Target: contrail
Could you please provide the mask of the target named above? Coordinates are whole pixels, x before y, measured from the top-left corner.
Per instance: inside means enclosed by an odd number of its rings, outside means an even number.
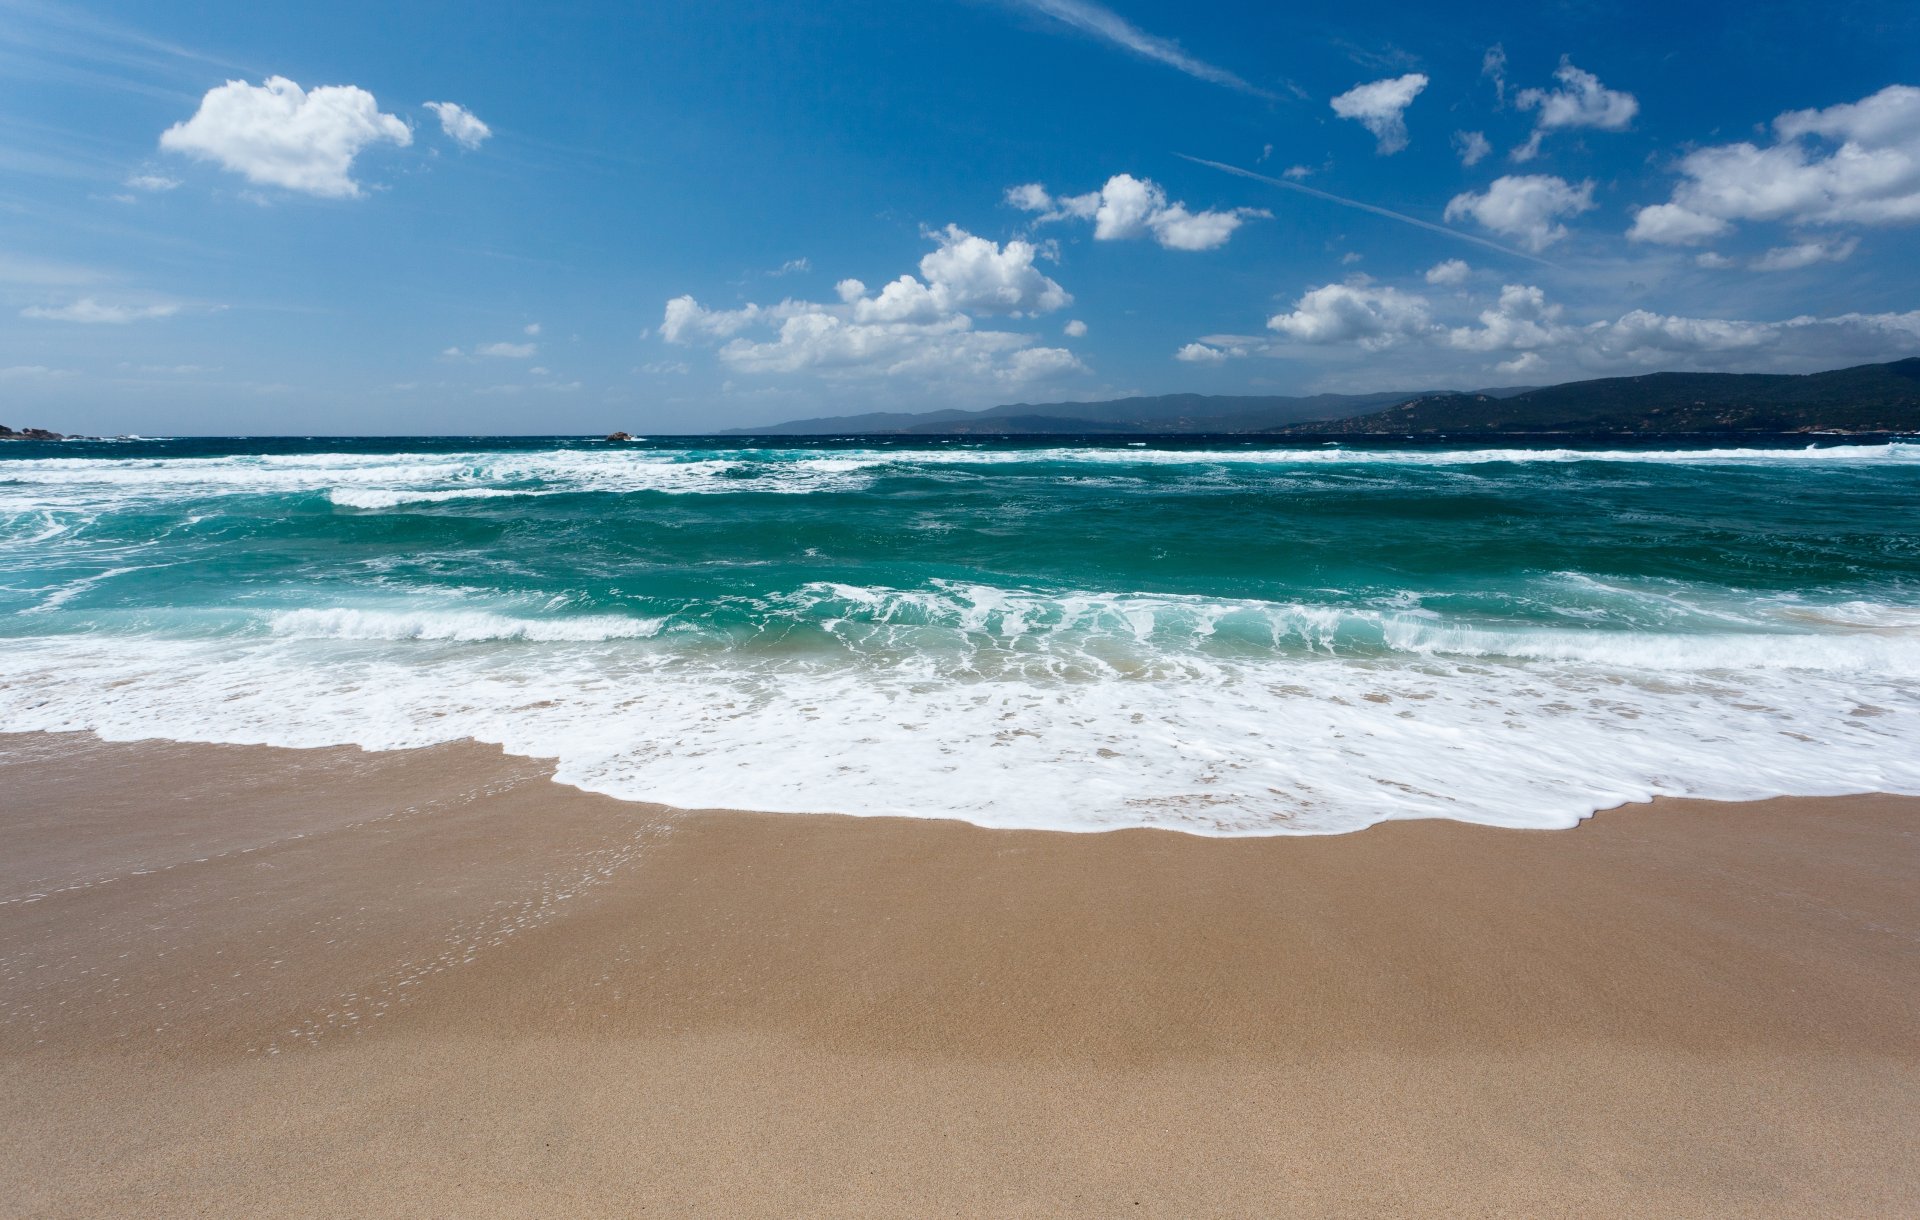
[[[1111,10],[1089,0],[1014,0],[1020,4],[1088,34],[1107,40],[1127,50],[1165,64],[1198,79],[1258,96],[1271,99],[1273,95],[1251,84],[1232,72],[1197,59],[1171,40],[1142,31]]]
[[[1176,152],[1180,158],[1228,173],[1333,202],[1340,205],[1385,217],[1517,258],[1552,267],[1559,265],[1539,256],[1507,247],[1495,242],[1379,206],[1341,196],[1293,181],[1272,177],[1231,165]]]

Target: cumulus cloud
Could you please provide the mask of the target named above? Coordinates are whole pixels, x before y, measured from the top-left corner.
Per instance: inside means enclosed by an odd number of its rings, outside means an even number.
[[[1558,218],[1581,214],[1594,208],[1591,180],[1576,185],[1551,175],[1510,175],[1497,178],[1485,192],[1457,194],[1448,204],[1443,217],[1450,222],[1466,216],[1488,229],[1514,239],[1526,249],[1536,253],[1567,236],[1567,230]]]
[[[1314,344],[1353,343],[1370,350],[1388,347],[1406,337],[1421,334],[1432,325],[1427,303],[1422,297],[1387,287],[1378,288],[1363,284],[1327,284],[1304,293],[1290,312],[1278,314],[1268,320],[1268,328],[1296,341]]]
[[[1175,359],[1186,363],[1216,364],[1221,363],[1228,359],[1228,352],[1199,342],[1191,342],[1180,348],[1175,354]]]
[[[1308,290],[1290,313],[1275,316],[1268,324],[1285,342],[1351,346],[1375,354],[1394,347],[1444,351],[1499,363],[1479,366],[1507,374],[1553,369],[1599,373],[1637,371],[1654,368],[1806,368],[1893,358],[1920,348],[1920,312],[1805,316],[1778,321],[1690,317],[1637,309],[1614,318],[1577,324],[1536,285],[1508,284],[1470,319],[1452,323],[1434,317],[1432,303],[1418,294],[1365,285],[1331,284]]]
[[[1629,240],[1671,245],[1690,245],[1713,239],[1729,233],[1733,226],[1723,219],[1692,210],[1681,205],[1668,203],[1640,208],[1628,233]]]
[[[1071,303],[1071,295],[1033,266],[1039,248],[1028,242],[1012,239],[1003,246],[950,225],[937,235],[938,247],[921,259],[920,270],[941,313],[956,310],[993,313],[1050,312]]]
[[[1462,259],[1449,259],[1435,265],[1426,272],[1424,277],[1427,284],[1438,286],[1457,286],[1465,282],[1471,274],[1471,267]]]
[[[1088,326],[1084,321],[1077,319],[1068,321],[1063,328],[1063,332],[1070,338],[1082,338],[1088,333]]]
[[[1482,131],[1455,131],[1453,138],[1453,145],[1464,167],[1472,167],[1492,152],[1492,145]]]
[[[151,193],[159,193],[173,190],[181,185],[180,180],[159,173],[143,173],[128,177],[124,184],[133,189]]]
[[[763,312],[758,305],[750,304],[738,310],[710,310],[703,307],[689,294],[667,301],[659,333],[666,342],[683,345],[701,341],[724,339],[738,333],[759,320]],[[855,285],[859,281],[844,281]]]
[[[1772,122],[1774,141],[1764,146],[1747,141],[1698,149],[1682,158],[1677,167],[1682,178],[1668,202],[1640,209],[1628,234],[1632,240],[1689,245],[1730,231],[1736,222],[1785,222],[1802,225],[1894,225],[1920,222],[1920,88],[1895,84],[1854,103],[1781,114]]]
[[[1531,160],[1537,154],[1545,136],[1554,130],[1584,128],[1612,131],[1625,130],[1639,111],[1639,103],[1631,93],[1606,88],[1595,74],[1579,69],[1564,55],[1554,75],[1560,86],[1554,89],[1526,89],[1516,95],[1515,104],[1520,110],[1539,111],[1534,130],[1528,141],[1510,154],[1515,161]]]
[[[1385,155],[1397,153],[1408,145],[1408,136],[1404,116],[1407,108],[1429,83],[1429,77],[1419,73],[1410,73],[1399,77],[1384,79],[1361,85],[1331,99],[1331,107],[1338,116],[1358,121],[1376,137],[1378,154]]]
[[[491,128],[465,107],[451,102],[430,102],[424,103],[439,119],[443,132],[459,144],[470,150],[476,149],[492,135]]]
[[[1026,241],[993,242],[951,225],[929,234],[937,246],[919,261],[919,275],[903,274],[873,293],[860,279],[841,279],[832,304],[789,299],[768,307],[751,303],[733,310],[709,310],[687,295],[668,301],[660,328],[662,339],[679,345],[714,344],[721,362],[736,372],[762,374],[811,373],[829,377],[913,377],[1012,386],[1084,368],[1065,348],[1038,347],[1030,334],[975,328],[976,316],[1024,317],[1053,312],[1071,303],[1073,297],[1034,265],[1039,248]],[[767,338],[749,337],[755,331],[772,332]]]
[[[1191,251],[1211,250],[1224,245],[1247,219],[1271,217],[1268,211],[1252,208],[1192,211],[1182,202],[1170,201],[1165,190],[1157,182],[1123,173],[1111,177],[1099,190],[1076,196],[1054,197],[1042,184],[1029,183],[1007,189],[1004,201],[1021,210],[1038,213],[1036,224],[1067,220],[1093,220],[1095,240],[1131,240],[1149,236],[1164,248]]]
[[[167,129],[159,140],[163,149],[216,163],[258,185],[275,186],[322,197],[357,198],[365,192],[350,175],[354,160],[369,145],[386,141],[403,147],[412,143],[412,132],[400,118],[380,112],[373,94],[354,86],[322,86],[308,92],[287,78],[275,76],[258,86],[235,80],[207,92],[194,116]]]
[[[89,324],[125,324],[142,320],[166,317],[176,314],[180,308],[177,304],[123,305],[101,303],[93,298],[85,297],[63,306],[30,306],[20,310],[21,316],[34,319],[62,321]]]

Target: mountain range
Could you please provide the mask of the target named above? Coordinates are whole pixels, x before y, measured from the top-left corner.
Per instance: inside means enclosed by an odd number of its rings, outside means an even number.
[[[1609,434],[1846,432],[1851,433],[1920,432],[1920,356],[1811,374],[1658,373],[1573,382],[1544,387],[1508,387],[1465,392],[1437,390],[1295,397],[1179,394],[1086,402],[1016,403],[975,411],[944,410],[922,413],[879,413],[810,419],[732,431],[728,435],[881,435],[1210,434],[1226,433],[1313,436],[1429,435],[1486,433]]]

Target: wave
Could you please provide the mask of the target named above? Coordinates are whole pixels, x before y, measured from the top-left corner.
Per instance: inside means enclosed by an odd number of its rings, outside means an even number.
[[[955,817],[991,826],[1089,830],[1148,825],[1210,835],[1336,833],[1395,818],[1438,817],[1508,826],[1567,827],[1597,809],[1658,794],[1735,798],[1875,790],[1920,793],[1920,689],[1904,675],[1813,667],[1713,671],[1430,655],[1359,660],[1310,654],[1270,655],[1144,673],[1116,667],[1068,682],[1047,671],[938,670],[910,660],[875,670],[830,653],[685,649],[640,621],[318,611],[276,617],[274,635],[224,640],[40,637],[31,648],[0,649],[0,728],[299,746],[348,743],[386,750],[474,737],[526,756],[557,758],[560,780],[609,795],[685,806]],[[411,648],[414,640],[529,641],[528,649]]]
[[[1914,467],[1920,464],[1920,445],[1886,444],[1772,449],[1742,448],[1611,450],[1492,448],[1349,448],[1331,445],[1308,449],[1160,449],[1121,447],[854,449],[824,453],[814,449],[481,450],[453,453],[247,455],[191,458],[56,458],[9,461],[0,466],[0,511],[32,511],[132,497],[195,498],[223,495],[322,493],[340,507],[379,509],[477,499],[569,492],[692,494],[800,494],[864,489],[875,477],[992,467],[1067,467],[1108,470],[1101,479],[1126,470],[1284,470],[1292,468],[1443,468],[1509,464],[1529,466],[1587,463],[1731,467]]]
[[[337,506],[362,509],[385,509],[411,504],[435,504],[455,501],[539,496],[559,494],[552,490],[491,488],[452,489],[432,491],[375,489],[362,490],[335,488],[328,492],[328,499]]]
[[[922,590],[814,582],[783,596],[755,600],[748,611],[758,621],[813,625],[856,648],[885,651],[897,648],[966,655],[981,646],[1032,646],[1085,656],[1097,655],[1104,641],[1140,646],[1136,660],[1176,660],[1197,648],[1242,649],[1364,658],[1385,656],[1465,658],[1578,663],[1654,671],[1815,670],[1835,674],[1861,672],[1920,677],[1920,607],[1849,601],[1822,608],[1795,601],[1751,600],[1733,605],[1685,605],[1674,595],[1600,585],[1611,597],[1657,600],[1672,617],[1689,616],[1663,630],[1634,629],[1621,624],[1585,626],[1466,622],[1417,605],[1418,595],[1402,592],[1380,607],[1154,594],[1091,592],[1045,593],[937,580]],[[929,632],[947,635],[945,650]]]
[[[273,614],[268,625],[275,636],[295,639],[381,641],[424,640],[469,643],[513,641],[544,643],[596,642],[648,638],[658,634],[665,620],[606,615],[529,619],[481,611],[393,611],[335,608],[294,610]]]

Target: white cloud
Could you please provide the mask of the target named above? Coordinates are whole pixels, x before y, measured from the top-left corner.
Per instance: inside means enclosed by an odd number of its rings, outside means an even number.
[[[767,273],[771,277],[780,277],[792,274],[799,274],[809,272],[813,268],[809,258],[802,257],[795,259],[787,260],[778,268]]]
[[[960,314],[926,321],[861,322],[823,311],[790,315],[780,325],[776,338],[768,343],[736,338],[720,349],[721,360],[736,371],[760,374],[818,372],[832,375],[960,377],[1014,383],[1040,375],[1078,367],[1078,361],[1062,349],[1032,349],[1030,336],[1007,332],[973,330],[970,318]]]
[[[1194,363],[1222,363],[1229,357],[1226,351],[1198,342],[1191,342],[1180,348],[1175,354],[1175,359],[1183,362]]]
[[[125,181],[125,185],[136,190],[152,193],[159,193],[173,190],[181,185],[180,180],[159,173],[144,173],[131,176]]]
[[[1304,165],[1293,165],[1282,173],[1283,178],[1294,181],[1299,181],[1311,176],[1316,171],[1311,167]]]
[[[288,78],[274,76],[258,87],[236,79],[207,92],[193,117],[166,130],[159,140],[163,149],[214,162],[256,184],[274,186],[323,197],[352,198],[363,195],[362,187],[349,175],[356,156],[371,143],[388,142],[402,146],[411,144],[412,132],[398,117],[380,112],[373,94],[354,86],[323,86],[307,92]]]
[[[1593,208],[1591,180],[1575,185],[1552,175],[1513,175],[1497,178],[1483,194],[1463,193],[1450,200],[1443,217],[1450,222],[1464,216],[1471,218],[1487,229],[1515,239],[1526,249],[1536,253],[1567,236],[1567,230],[1558,217],[1578,215]]]
[[[1388,347],[1403,338],[1423,332],[1432,324],[1425,299],[1390,288],[1377,288],[1362,284],[1328,284],[1308,291],[1296,303],[1292,312],[1275,315],[1267,323],[1269,328],[1289,338],[1311,344],[1355,343],[1369,349]]]
[[[523,333],[529,336],[538,336],[542,331],[542,325],[538,322],[532,322],[523,327]]]
[[[1143,32],[1112,11],[1089,0],[1016,0],[1025,6],[1083,32],[1105,40],[1126,50],[1167,65],[1198,79],[1260,96],[1270,96],[1233,73],[1193,57],[1173,41]]]
[[[1438,286],[1457,286],[1465,282],[1471,273],[1471,266],[1462,259],[1449,259],[1435,265],[1426,272],[1424,277],[1427,284]]]
[[[493,342],[476,346],[473,351],[476,356],[501,358],[522,359],[530,358],[538,352],[538,345],[533,343]]]
[[[1329,284],[1307,291],[1292,312],[1275,317],[1268,325],[1285,340],[1321,345],[1344,344],[1376,355],[1392,348],[1418,348],[1502,361],[1491,368],[1506,375],[1552,368],[1569,374],[1641,371],[1652,368],[1712,369],[1813,368],[1894,358],[1920,348],[1920,312],[1803,316],[1777,321],[1690,317],[1637,309],[1610,320],[1576,324],[1536,286],[1509,284],[1470,321],[1452,325],[1432,318],[1431,303],[1421,295],[1362,285]]]
[[[683,375],[690,372],[690,366],[684,361],[661,361],[643,364],[636,369],[637,372],[650,375]]]
[[[1448,346],[1472,352],[1530,352],[1562,342],[1567,328],[1560,322],[1562,308],[1547,302],[1543,291],[1536,286],[1504,285],[1495,303],[1478,315],[1478,326],[1465,326],[1446,329],[1435,336]]]
[[[1038,212],[1046,212],[1052,210],[1054,206],[1053,200],[1044,186],[1038,183],[1028,183],[1007,188],[1004,195],[1006,203],[1023,211]]]
[[[1077,319],[1068,321],[1063,328],[1063,332],[1070,338],[1082,338],[1088,333],[1088,326],[1084,321]]]
[[[135,321],[166,317],[176,314],[180,307],[175,304],[165,303],[140,306],[105,304],[87,296],[62,307],[30,306],[20,311],[22,317],[45,320],[66,321],[87,324],[127,324]]]
[[[1032,265],[1039,249],[1026,241],[1010,240],[1003,246],[950,225],[937,235],[939,246],[920,260],[920,271],[940,312],[959,310],[990,313],[1051,312],[1071,303],[1071,295]]]
[[[476,149],[492,135],[491,128],[466,108],[456,103],[430,101],[424,105],[434,112],[439,119],[443,132],[462,146],[470,150]]]
[[[1093,220],[1095,241],[1128,240],[1150,236],[1164,248],[1191,251],[1211,250],[1225,245],[1246,219],[1270,217],[1270,212],[1252,208],[1191,212],[1182,201],[1170,202],[1164,188],[1155,182],[1123,173],[1110,177],[1100,190],[1077,196],[1053,197],[1042,184],[1032,183],[1009,188],[1004,195],[1008,205],[1039,214],[1036,224],[1072,219]]]
[[[1502,44],[1495,44],[1483,53],[1482,74],[1494,84],[1497,106],[1504,106],[1506,99],[1506,70],[1507,58]]]
[[[1764,147],[1748,141],[1699,149],[1683,157],[1677,166],[1682,177],[1669,202],[1639,210],[1628,236],[1635,240],[1684,245],[1729,231],[1737,221],[1776,221],[1804,225],[1894,225],[1920,222],[1920,88],[1895,84],[1855,103],[1780,114],[1773,122],[1774,142]]]
[[[1453,136],[1453,145],[1464,167],[1470,167],[1476,164],[1490,154],[1492,150],[1491,144],[1482,131],[1456,131]]]
[[[1637,99],[1629,93],[1605,87],[1595,74],[1579,69],[1564,55],[1554,77],[1561,85],[1554,90],[1524,89],[1514,98],[1517,109],[1539,111],[1534,131],[1527,142],[1514,150],[1511,155],[1515,161],[1528,161],[1536,155],[1546,134],[1555,130],[1578,128],[1620,131],[1628,127],[1640,109]]]
[[[1735,260],[1719,253],[1708,251],[1696,255],[1694,261],[1697,266],[1707,269],[1727,269],[1737,265]]]
[[[663,340],[675,344],[687,344],[703,340],[716,340],[732,336],[760,319],[763,310],[757,305],[750,304],[740,310],[720,311],[705,309],[689,294],[667,301],[660,330]]]
[[[766,375],[807,373],[829,378],[904,377],[1005,388],[1084,368],[1065,348],[1038,347],[1030,334],[975,328],[975,316],[1029,316],[1059,310],[1073,297],[1034,265],[1039,248],[1026,241],[992,242],[952,226],[927,234],[938,244],[919,262],[919,275],[902,274],[872,294],[860,279],[840,280],[833,304],[788,299],[770,307],[751,304],[732,310],[708,310],[689,295],[669,301],[659,330],[668,343],[717,343],[719,360],[734,372]],[[749,338],[746,332],[765,328],[773,332],[766,339]]]
[[[1851,257],[1858,245],[1857,237],[1830,241],[1811,241],[1770,249],[1753,261],[1750,267],[1758,271],[1783,271],[1800,269],[1822,263],[1835,263],[1844,261]]]
[[[1393,155],[1407,146],[1408,136],[1404,118],[1404,111],[1429,83],[1429,77],[1419,73],[1411,73],[1360,85],[1332,99],[1331,107],[1339,117],[1357,120],[1376,137],[1378,154]]]
[[[1692,211],[1677,204],[1659,204],[1639,209],[1627,235],[1630,240],[1672,245],[1689,245],[1716,238],[1731,231],[1732,226],[1724,220]]]

